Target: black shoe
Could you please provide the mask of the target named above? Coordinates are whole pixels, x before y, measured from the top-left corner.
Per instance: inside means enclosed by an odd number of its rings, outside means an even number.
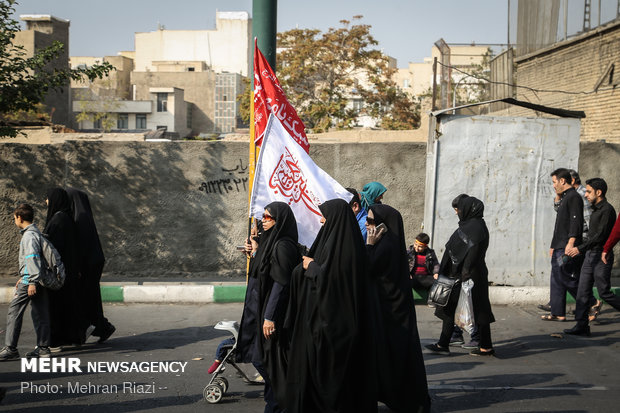
[[[115,332],[116,328],[112,325],[110,324],[109,326],[100,337],[98,341],[98,343],[102,343],[104,342]]]
[[[438,344],[430,344],[425,346],[425,348],[426,348],[437,354],[450,355],[450,351],[449,348],[440,347]]]
[[[38,346],[32,351],[27,353],[26,356],[28,359],[33,358],[47,358],[51,357],[51,352],[49,347],[44,347]]]
[[[564,332],[565,334],[583,336],[589,336],[591,335],[590,328],[589,326],[582,327],[576,324],[573,328],[569,329],[565,329]]]
[[[449,345],[452,346],[459,346],[464,344],[464,339],[462,335],[453,335],[450,341]]]
[[[489,351],[483,351],[479,348],[477,349],[475,349],[470,352],[470,355],[475,356],[491,356],[495,355],[495,353],[494,349],[492,349]]]
[[[548,304],[544,304],[546,305],[538,305],[537,308],[546,312],[551,312],[551,306]]]

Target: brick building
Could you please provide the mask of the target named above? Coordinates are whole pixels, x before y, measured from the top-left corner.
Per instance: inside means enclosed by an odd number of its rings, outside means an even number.
[[[583,110],[587,116],[582,120],[581,141],[606,140],[612,142],[620,142],[620,97],[616,88],[620,83],[620,21],[612,22],[576,36],[524,55],[514,57],[513,64],[503,64],[504,67],[514,68],[514,76],[507,76],[505,71],[495,70],[493,66],[507,57],[501,55],[491,64],[492,80],[515,84],[514,88],[499,88],[491,98],[514,97],[519,100],[570,110]],[[527,116],[533,115],[530,110],[514,106],[507,108],[496,108],[492,115]]]

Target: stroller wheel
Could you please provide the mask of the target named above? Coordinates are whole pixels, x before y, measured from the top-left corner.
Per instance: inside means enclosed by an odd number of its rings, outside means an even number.
[[[203,391],[203,396],[205,400],[209,403],[214,404],[219,402],[222,398],[224,392],[221,387],[217,384],[212,384],[206,386]]]
[[[215,384],[219,385],[222,389],[223,393],[226,393],[229,387],[229,384],[227,379],[223,377],[218,377],[213,380],[213,384]]]

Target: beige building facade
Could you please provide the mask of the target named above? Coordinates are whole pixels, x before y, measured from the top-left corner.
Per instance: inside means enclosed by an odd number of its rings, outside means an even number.
[[[251,20],[247,12],[216,12],[216,28],[212,30],[166,30],[162,29],[152,32],[135,33],[135,70],[141,72],[158,70],[156,62],[198,61],[203,62],[214,72],[223,72],[238,73],[245,77],[250,73],[251,29]],[[193,71],[189,65],[186,70]]]
[[[69,31],[70,21],[55,17],[51,15],[37,14],[32,15],[21,15],[20,19],[26,23],[26,29],[16,33],[13,44],[23,46],[26,53],[26,57],[32,57],[36,51],[51,46],[54,41],[59,41],[65,46],[57,58],[47,67],[63,70],[69,69]],[[71,118],[70,114],[71,96],[70,84],[68,82],[65,87],[60,91],[51,90],[47,93],[44,104],[52,122],[58,124],[68,124]]]
[[[433,63],[435,57],[441,62],[441,54],[437,46],[433,46],[431,50],[431,56],[424,58],[422,63],[409,62],[407,68],[399,68],[395,78],[398,85],[401,89],[412,96],[418,96],[429,93],[432,88],[433,82]],[[488,47],[483,45],[452,45],[448,44],[450,51],[450,65],[468,73],[473,69],[483,63],[484,56],[488,51]],[[461,84],[468,82],[465,75],[457,71],[452,70],[452,81],[456,84],[461,80]],[[437,67],[437,83],[440,82],[439,74],[442,67]]]

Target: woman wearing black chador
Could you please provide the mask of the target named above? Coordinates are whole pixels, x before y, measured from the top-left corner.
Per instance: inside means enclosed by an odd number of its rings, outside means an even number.
[[[49,291],[50,320],[51,335],[50,340],[50,347],[59,347],[65,345],[78,345],[83,344],[86,338],[85,333],[88,326],[80,308],[81,300],[79,288],[79,273],[78,262],[79,256],[76,225],[71,216],[71,204],[67,192],[61,188],[53,188],[47,191],[46,202],[48,206],[45,228],[43,232],[58,251],[65,267],[66,277],[63,287],[56,291]]]
[[[394,412],[406,413],[427,412],[431,409],[424,363],[417,326],[415,308],[410,284],[409,271],[402,216],[397,210],[387,205],[376,204],[370,207],[366,224],[368,233],[367,240],[367,249],[370,261],[370,274],[374,289],[378,295],[379,311],[379,323],[375,326],[377,346],[378,399],[383,402]],[[376,228],[382,224],[387,228],[385,234]]]
[[[288,339],[283,323],[288,303],[290,278],[293,270],[301,260],[297,245],[298,236],[296,219],[289,206],[282,202],[273,202],[265,207],[262,222],[263,231],[258,240],[247,240],[245,249],[251,257],[245,302],[237,344],[239,362],[252,362],[265,381],[264,399],[266,403],[265,413],[282,412],[286,391],[286,376],[287,370],[286,355]]]
[[[377,405],[374,360],[374,348],[368,326],[375,323],[369,318],[369,302],[368,261],[360,229],[353,213],[347,202],[341,199],[334,199],[319,205],[324,223],[308,254],[294,271],[291,282],[291,296],[285,326],[291,329],[291,337],[286,394],[287,413],[345,412],[358,413],[377,412]]]
[[[66,188],[72,205],[72,217],[76,225],[77,231],[79,256],[78,263],[78,268],[81,275],[79,282],[80,286],[81,306],[88,325],[93,325],[95,328],[91,335],[99,337],[100,344],[105,341],[114,333],[115,328],[104,316],[101,296],[100,281],[105,261],[104,255],[87,194],[80,190],[73,188]]]

